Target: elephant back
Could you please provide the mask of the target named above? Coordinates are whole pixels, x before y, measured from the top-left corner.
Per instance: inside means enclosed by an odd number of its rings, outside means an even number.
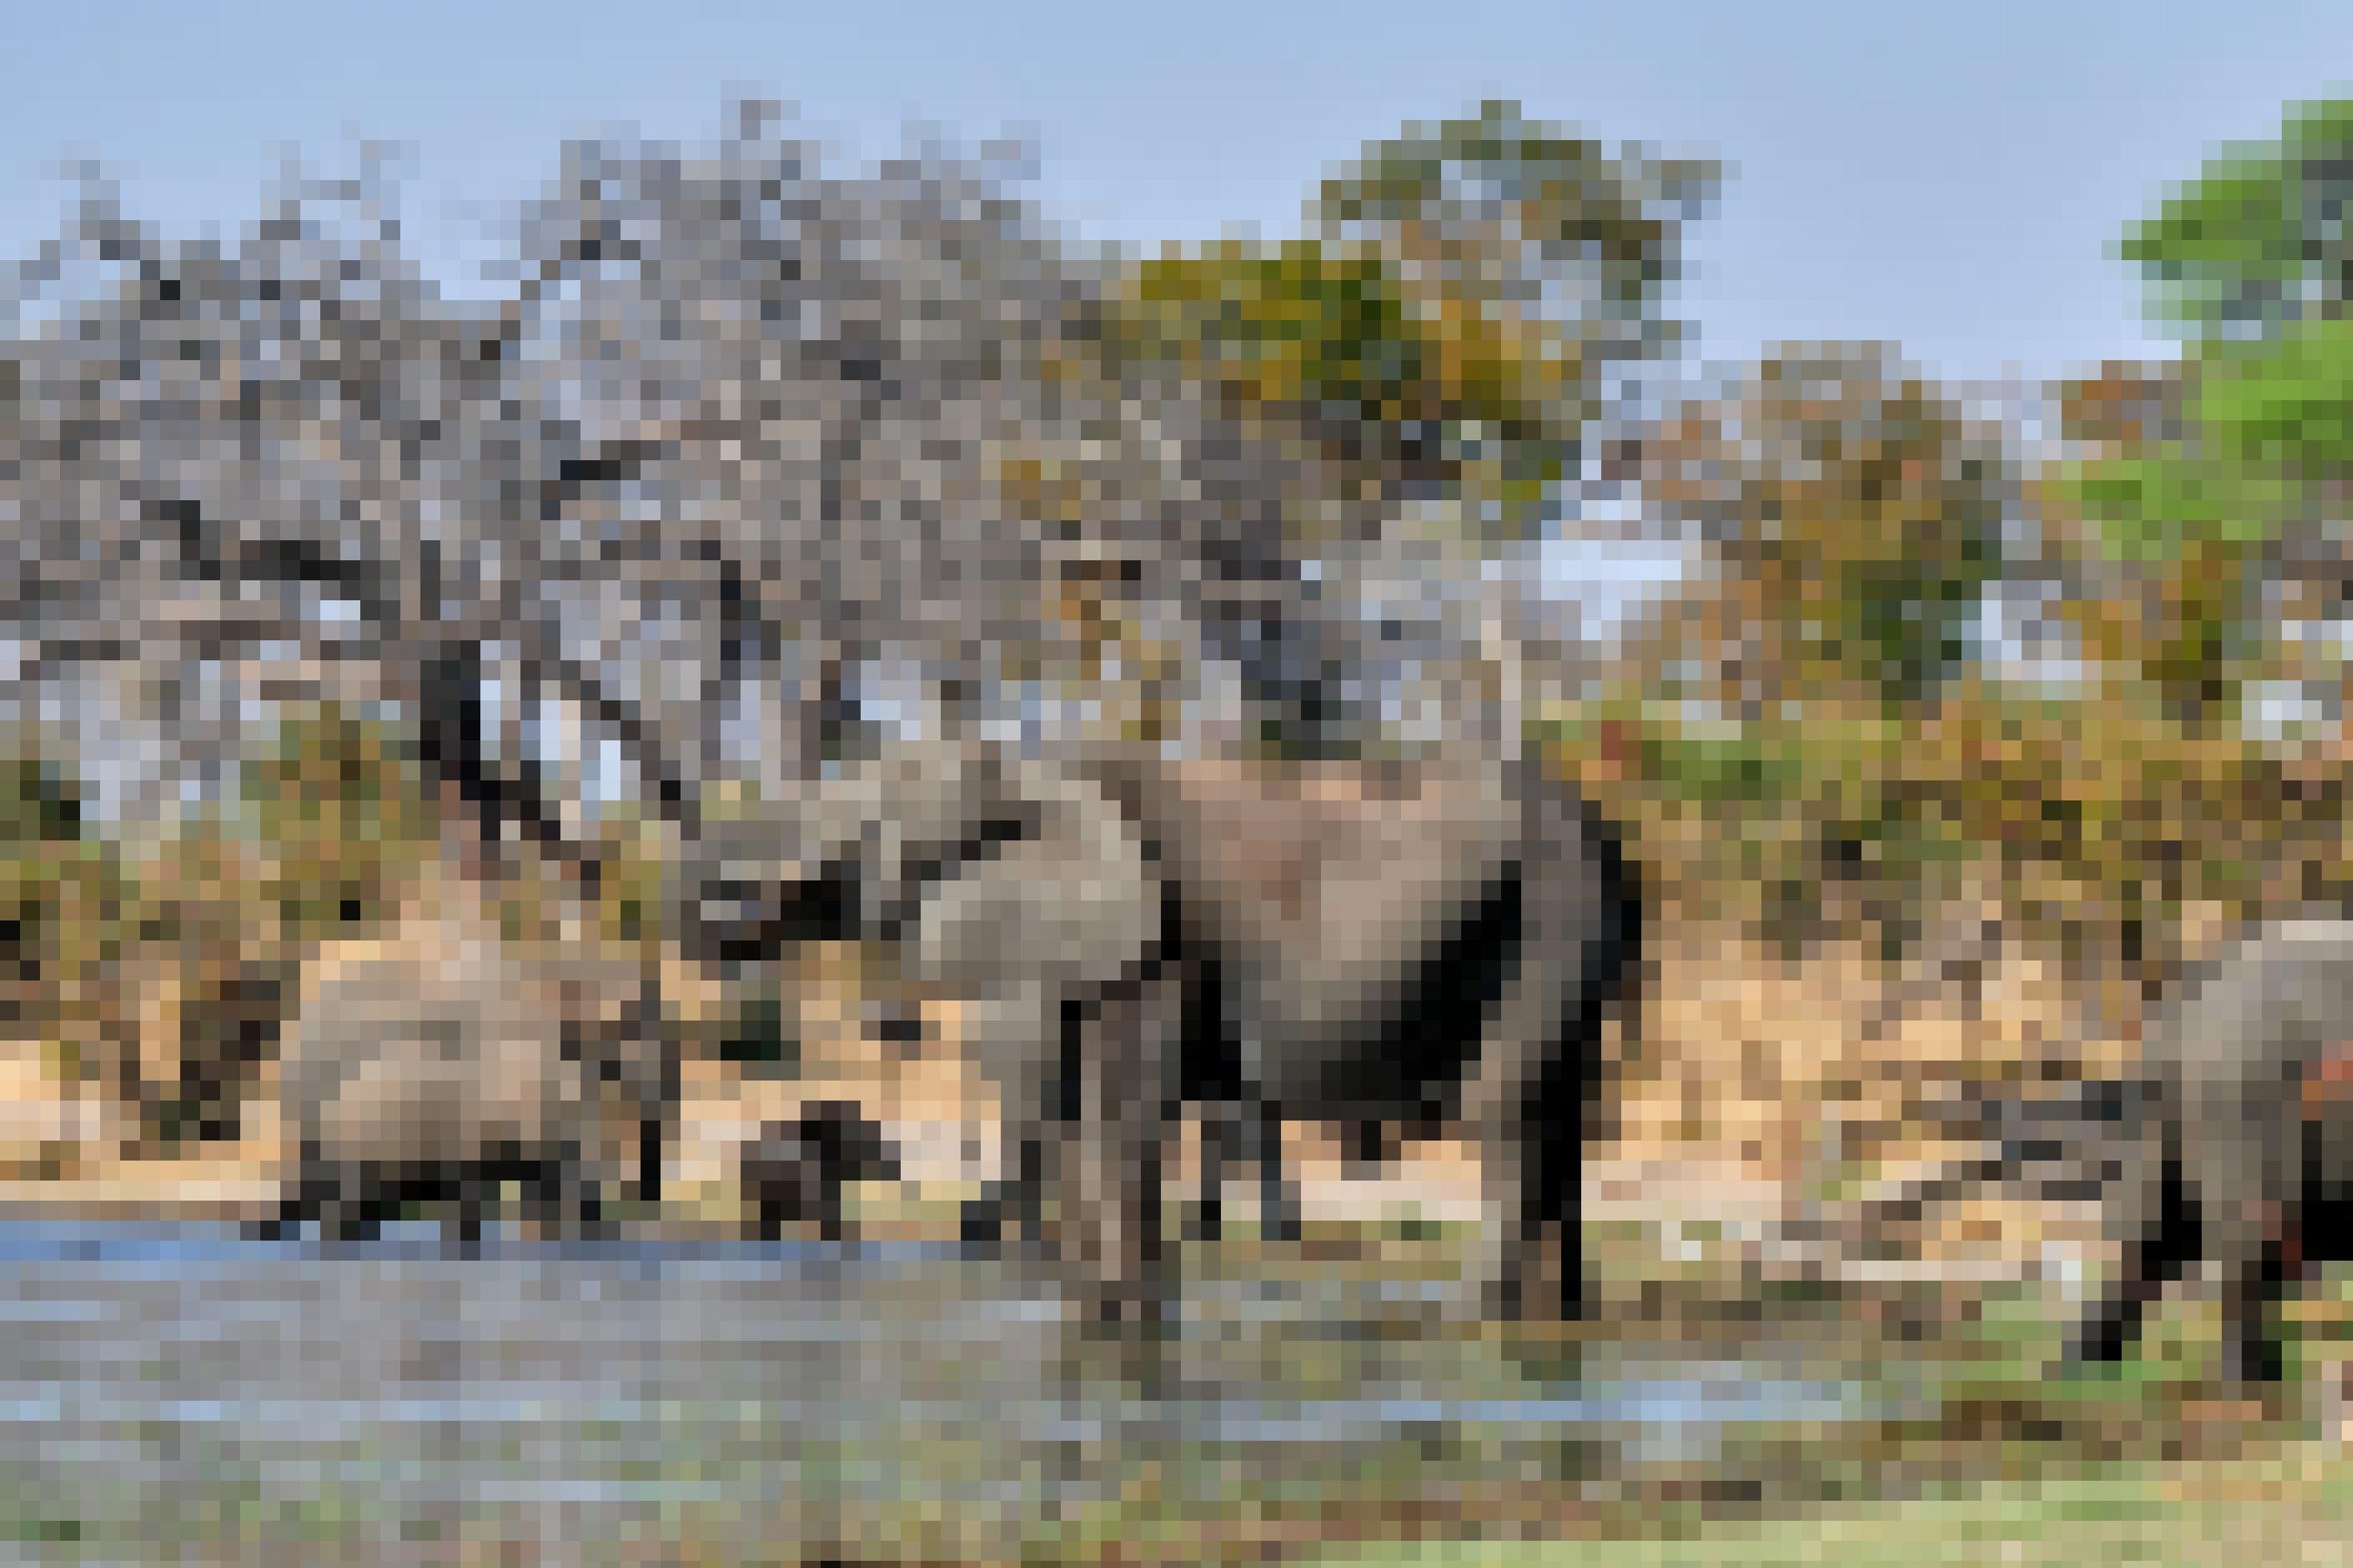
[[[281,1062],[281,1104],[290,1133],[343,1161],[393,1166],[460,1163],[499,1146],[532,1147],[586,1138],[598,1101],[583,1068],[605,1053],[581,1048],[584,1037],[622,1044],[621,1058],[645,1069],[619,1075],[643,1088],[654,1079],[658,1043],[639,1037],[647,1022],[632,966],[570,954],[520,954],[486,921],[455,913],[413,922],[389,941],[343,943],[323,955],[289,1036]]]
[[[2145,1036],[2144,1059],[2153,1075],[2202,1102],[2270,1093],[2293,1084],[2353,1037],[2353,921],[2306,920],[2280,922],[2247,935],[2220,957],[2190,971],[2153,1017]]]

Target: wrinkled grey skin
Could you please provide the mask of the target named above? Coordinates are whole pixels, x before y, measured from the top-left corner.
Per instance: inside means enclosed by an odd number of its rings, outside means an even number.
[[[2274,1311],[2289,1279],[2317,1258],[2344,1258],[2348,1197],[2353,1197],[2353,1082],[2316,1076],[2322,1063],[2353,1058],[2353,921],[2317,919],[2272,925],[2189,975],[2158,1014],[2145,1041],[2147,1111],[2137,1150],[2111,1202],[2110,1225],[2125,1253],[2111,1289],[2088,1311],[2069,1356],[2077,1361],[2119,1360],[2154,1300],[2193,1262],[2211,1260],[2221,1273],[2225,1328],[2223,1378],[2237,1388],[2276,1383],[2283,1370]]]
[[[1496,1316],[1575,1318],[1584,1302],[1579,1172],[1603,1008],[1624,998],[1640,948],[1640,901],[1612,832],[1536,763],[1248,764],[1128,759],[1101,770],[1156,849],[1178,910],[1176,942],[1200,985],[1189,1052],[1230,1052],[1244,1125],[1257,1124],[1255,1155],[1271,1165],[1280,1157],[1271,1129],[1282,1119],[1455,1125],[1478,1147],[1491,1221],[1479,1269],[1479,1310]],[[1288,1229],[1293,1204],[1285,1194],[1268,1205]]]
[[[1612,837],[1570,794],[1533,766],[1273,767],[1099,758],[1075,771],[971,753],[901,757],[810,791],[794,822],[707,838],[699,885],[728,887],[716,913],[786,932],[795,921],[758,893],[759,833],[807,879],[828,866],[857,868],[839,899],[870,932],[892,932],[922,976],[981,999],[972,1037],[978,1061],[1005,1094],[1008,1139],[1024,1156],[1012,1189],[994,1195],[1031,1224],[1058,1204],[1109,1303],[1149,1310],[1157,1300],[1161,1153],[1175,1103],[1228,1068],[1220,1097],[1259,1140],[1252,1153],[1285,1215],[1273,1131],[1280,1118],[1458,1123],[1478,1142],[1494,1225],[1479,1268],[1482,1311],[1574,1317],[1583,1303],[1577,1173],[1602,1008],[1623,994],[1639,935],[1639,907]],[[991,817],[1055,824],[977,856],[942,849],[979,840]],[[1062,1002],[1106,1000],[1075,1035],[1054,1025]]]
[[[908,744],[798,786],[779,805],[736,820],[707,822],[682,865],[673,896],[689,901],[684,925],[691,952],[751,964],[791,941],[850,932],[885,946],[905,979],[956,997],[962,1048],[998,1093],[1005,1137],[1024,1191],[1052,1195],[1022,1215],[1070,1271],[1095,1318],[1117,1321],[1152,1316],[1162,1300],[1155,1168],[1174,1087],[1183,996],[1160,956],[1161,889],[1131,822],[1100,789],[1067,770],[970,745]]]
[[[504,1181],[522,1184],[534,1218],[552,1225],[575,1214],[595,1224],[602,1195],[659,1170],[659,1138],[675,1100],[675,1071],[648,976],[633,963],[517,953],[486,926],[449,919],[396,944],[371,944],[332,963],[306,999],[280,1052],[280,1112],[286,1147],[297,1163],[269,1235],[311,1221],[339,1239],[369,1237],[406,1202],[454,1204],[459,1246],[471,1248]],[[636,1126],[620,1133],[605,1102],[604,1084],[617,1083]]]

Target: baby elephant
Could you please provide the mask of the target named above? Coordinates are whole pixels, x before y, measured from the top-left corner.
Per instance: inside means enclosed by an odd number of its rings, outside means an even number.
[[[483,1218],[508,1181],[522,1185],[535,1218],[547,1225],[575,1214],[594,1226],[601,1195],[636,1170],[642,1190],[658,1166],[661,1128],[676,1093],[652,986],[635,962],[517,954],[483,922],[438,919],[395,942],[354,943],[329,960],[304,1003],[281,1052],[280,1117],[290,1152],[300,1151],[290,1184],[264,1235],[279,1236],[309,1220],[341,1240],[369,1237],[410,1202],[455,1205],[459,1248],[477,1246]],[[618,1084],[634,1134],[617,1131],[606,1105],[605,1085]]]
[[[807,1106],[797,1119],[767,1123],[758,1138],[744,1147],[740,1177],[746,1194],[757,1206],[760,1236],[767,1241],[781,1240],[786,1224],[816,1220],[821,1239],[829,1243],[845,1239],[840,1191],[846,1182],[896,1181],[902,1173],[896,1152],[879,1127],[849,1102],[828,1101]]]

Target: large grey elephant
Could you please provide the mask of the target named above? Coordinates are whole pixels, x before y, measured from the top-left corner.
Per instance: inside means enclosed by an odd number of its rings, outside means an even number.
[[[1187,1053],[1230,1054],[1244,1113],[1258,1120],[1257,1156],[1276,1162],[1275,1125],[1288,1120],[1455,1125],[1478,1147],[1490,1217],[1480,1276],[1482,1309],[1502,1316],[1575,1318],[1583,1309],[1580,1159],[1599,1071],[1599,1036],[1606,1009],[1628,998],[1643,929],[1639,889],[1613,828],[1536,761],[1249,764],[1126,757],[1101,773],[1141,824],[1173,889],[1176,942],[1200,984]]]
[[[269,1235],[313,1220],[339,1238],[367,1237],[410,1202],[455,1205],[459,1245],[471,1248],[503,1183],[520,1183],[543,1224],[579,1215],[595,1224],[602,1199],[634,1175],[645,1195],[658,1178],[660,1134],[675,1101],[676,1068],[648,973],[630,960],[515,950],[489,921],[448,917],[421,920],[391,942],[358,943],[326,959],[281,1047],[280,1105],[285,1146],[295,1163]],[[624,1115],[617,1119],[606,1103],[605,1084],[621,1087]]]
[[[1494,1216],[1481,1271],[1482,1306],[1504,1314],[1576,1315],[1583,1304],[1578,1168],[1604,1009],[1623,996],[1640,948],[1641,903],[1614,832],[1535,763],[1272,766],[1114,758],[1068,769],[965,752],[952,764],[917,751],[810,789],[793,823],[710,836],[692,871],[715,932],[784,934],[817,904],[853,912],[861,930],[898,937],[928,976],[980,993],[978,1056],[1007,1097],[1008,1131],[1025,1155],[1073,1152],[1095,1195],[1032,1158],[977,1216],[987,1229],[1002,1205],[1032,1222],[1056,1204],[1082,1227],[1117,1225],[1126,1245],[1082,1241],[1116,1275],[1123,1300],[1155,1300],[1157,1268],[1161,1149],[1178,1098],[1212,1080],[1259,1131],[1259,1163],[1278,1185],[1281,1118],[1459,1123],[1477,1142]],[[1098,994],[1107,983],[1123,989],[1085,1040],[1055,1025],[1053,1001]],[[764,872],[786,842],[806,886],[830,882],[828,898],[786,892]],[[1038,802],[1069,826],[1038,837]],[[1170,1004],[1182,1003],[1181,1038],[1169,1037]]]
[[[2144,1110],[2110,1210],[2110,1228],[2124,1248],[2119,1270],[2105,1295],[2087,1311],[2069,1357],[2092,1362],[2118,1360],[2163,1289],[2201,1258],[2218,1266],[2223,1293],[2225,1381],[2239,1387],[2276,1383],[2283,1370],[2274,1310],[2287,1284],[2316,1260],[2346,1258],[2353,1190],[2353,921],[2313,920],[2280,923],[2251,934],[2219,958],[2192,971],[2156,1013],[2144,1037]]]

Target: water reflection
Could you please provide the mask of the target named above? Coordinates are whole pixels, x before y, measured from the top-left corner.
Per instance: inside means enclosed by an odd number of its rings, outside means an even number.
[[[1579,1381],[1537,1381],[1475,1338],[1412,1331],[1416,1289],[1369,1278],[1272,1288],[1204,1283],[1177,1334],[1171,1398],[1147,1402],[1114,1378],[1069,1379],[1071,1344],[1051,1294],[1012,1267],[970,1261],[942,1246],[491,1241],[479,1259],[444,1258],[430,1226],[397,1227],[364,1247],[249,1241],[230,1226],[0,1224],[0,1476],[14,1479],[13,1506],[130,1542],[162,1540],[174,1520],[203,1516],[250,1533],[330,1506],[340,1526],[398,1542],[422,1520],[457,1518],[532,1539],[607,1542],[693,1514],[696,1532],[757,1542],[827,1534],[844,1509],[924,1506],[933,1516],[1016,1523],[1050,1507],[1114,1497],[1139,1458],[1176,1456],[1208,1479],[1336,1474],[1443,1451],[1500,1473],[1571,1440],[1610,1444],[1630,1462],[1703,1458],[1742,1423],[1846,1419],[1862,1412],[1855,1390],[1803,1365],[1588,1357]]]

